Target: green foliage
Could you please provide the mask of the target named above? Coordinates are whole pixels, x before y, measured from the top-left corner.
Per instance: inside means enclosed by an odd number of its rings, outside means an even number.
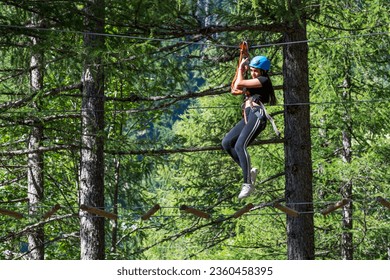
[[[242,97],[229,95],[228,90],[237,63],[238,49],[228,47],[238,45],[241,40],[248,40],[251,46],[278,42],[282,34],[274,31],[290,17],[305,14],[308,23],[311,111],[312,154],[314,175],[314,209],[317,259],[340,259],[340,236],[344,231],[339,210],[324,217],[320,212],[328,205],[340,200],[343,186],[349,180],[353,185],[353,238],[355,259],[386,259],[389,245],[389,211],[374,200],[378,196],[389,198],[388,159],[390,155],[388,102],[389,96],[389,36],[379,34],[388,32],[389,1],[306,1],[291,14],[286,13],[290,1],[270,0],[211,1],[207,9],[198,7],[196,1],[132,1],[106,0],[105,51],[97,50],[105,70],[105,201],[107,211],[118,210],[119,220],[106,222],[106,254],[108,259],[286,259],[286,217],[277,209],[266,207],[250,212],[235,220],[230,216],[249,203],[258,204],[284,198],[284,151],[282,143],[249,147],[253,165],[260,169],[257,190],[246,202],[238,201],[236,197],[242,182],[240,169],[219,147],[223,137],[241,117]],[[24,229],[42,221],[41,216],[58,203],[63,207],[54,215],[58,220],[45,223],[46,259],[79,259],[79,253],[79,200],[80,89],[54,91],[59,88],[79,84],[85,52],[83,45],[83,3],[24,1],[16,3],[0,3],[0,168],[0,207],[22,213],[25,217],[20,220],[0,215],[0,258],[25,258],[27,240]],[[12,202],[27,197],[27,156],[24,152],[32,121],[38,121],[44,126],[44,139],[40,146],[48,149],[44,157],[45,195],[37,215],[31,216],[25,201]],[[44,52],[44,88],[35,94],[31,89],[29,79],[31,51]],[[283,85],[282,70],[282,47],[272,46],[250,50],[252,55],[264,54],[272,58],[272,79],[274,86]],[[348,164],[341,159],[342,131],[352,129],[352,161]],[[278,105],[266,107],[273,114],[278,127],[283,132],[283,92],[277,90]],[[30,29],[23,27],[30,19],[33,11],[45,16],[45,29]],[[211,219],[201,219],[179,209],[183,204],[210,213]],[[159,151],[201,147],[218,147],[210,151],[166,154]],[[188,99],[187,94],[205,92],[225,85],[226,93]],[[147,221],[139,218],[157,203],[163,207]],[[262,140],[275,138],[272,128],[269,124],[258,138]],[[237,27],[218,32],[206,27],[215,25]],[[39,45],[31,47],[31,36],[40,37]],[[208,44],[187,44],[202,39]],[[251,27],[260,26],[255,32]]]
[[[313,165],[315,180],[315,193],[319,201],[339,201],[345,182],[351,182],[353,187],[353,231],[355,259],[384,259],[386,254],[386,244],[387,234],[378,234],[376,240],[370,232],[372,227],[381,231],[387,227],[384,219],[376,219],[370,214],[384,211],[375,201],[376,196],[383,195],[388,196],[390,190],[382,183],[388,181],[388,174],[380,167],[383,163],[383,153],[389,153],[381,148],[388,142],[386,133],[389,121],[386,111],[389,88],[386,81],[388,65],[377,58],[387,56],[388,41],[385,36],[373,37],[361,34],[382,32],[388,17],[375,1],[353,1],[340,3],[336,2],[322,4],[322,11],[319,20],[323,25],[310,25],[309,33],[328,38],[342,38],[339,40],[326,43],[314,43],[310,50],[311,68],[312,101],[319,104],[313,104],[312,110]],[[317,246],[321,258],[330,259],[340,259],[340,251],[334,251],[334,248],[340,248],[340,236],[342,231],[339,213],[337,219],[328,218],[316,220],[320,229],[317,233]],[[341,158],[342,146],[342,131],[352,131],[352,163],[345,163]],[[367,253],[365,248],[378,244],[376,253]],[[335,9],[345,4],[344,9]],[[369,10],[370,18],[366,17]],[[343,98],[347,95],[348,99]]]

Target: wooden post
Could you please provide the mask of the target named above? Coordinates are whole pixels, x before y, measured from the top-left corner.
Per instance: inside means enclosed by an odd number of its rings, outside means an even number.
[[[150,218],[153,215],[161,208],[159,204],[155,204],[150,210],[143,215],[141,217],[142,220],[146,220]]]
[[[180,210],[182,210],[188,213],[190,213],[201,218],[209,219],[210,218],[210,214],[204,212],[188,206],[184,205],[183,204],[180,208]]]
[[[284,206],[279,203],[274,203],[273,206],[278,209],[290,216],[293,217],[298,217],[299,213],[295,210],[288,207]]]
[[[53,207],[51,207],[53,208],[42,216],[43,219],[46,219],[50,217],[62,207],[58,204],[57,204]]]
[[[375,199],[384,206],[390,209],[390,202],[384,199],[383,197],[379,196]]]
[[[250,211],[254,206],[252,203],[250,203],[244,207],[233,214],[234,219],[235,218],[238,218],[244,214],[245,213]]]
[[[90,213],[96,214],[96,215],[100,216],[114,220],[117,220],[118,216],[117,215],[100,209],[93,207],[92,207],[82,204],[81,206],[80,204],[80,209],[84,211],[86,211]]]
[[[21,219],[23,218],[23,214],[9,210],[1,208],[0,209],[0,214],[6,215],[17,219]]]
[[[325,210],[321,211],[321,212],[324,216],[344,206],[350,202],[350,199],[347,199],[345,198],[340,201],[332,205],[328,206]]]

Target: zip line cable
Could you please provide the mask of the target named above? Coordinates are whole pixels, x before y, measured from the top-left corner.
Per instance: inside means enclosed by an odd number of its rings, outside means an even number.
[[[134,36],[122,34],[96,33],[98,32],[81,31],[71,30],[55,29],[39,27],[32,27],[13,25],[8,25],[0,24],[0,27],[6,28],[31,30],[40,31],[56,32],[63,33],[70,33],[84,35],[89,35],[98,36],[119,38],[132,39],[142,41],[171,41],[178,40],[178,38],[151,38],[139,36]],[[274,43],[255,45],[249,48],[251,49],[258,48],[264,48],[276,46],[295,44],[310,43],[316,43],[324,41],[332,41],[336,40],[349,39],[361,37],[374,36],[389,35],[390,32],[374,32],[370,33],[358,34],[353,35],[345,36],[311,39],[288,42]],[[196,45],[211,46],[225,48],[239,48],[236,45],[218,44],[207,42],[188,41],[184,40],[177,43]]]
[[[338,202],[338,200],[319,200],[315,201],[307,202],[286,203],[284,204],[290,206],[299,205],[316,205],[321,208],[324,205],[334,204]],[[377,206],[378,197],[374,198],[356,199],[351,199],[350,202],[357,203],[372,203],[374,202]],[[145,210],[145,206],[121,206],[117,209],[134,211]],[[17,204],[16,206],[14,201],[6,202],[8,201],[0,201],[0,205],[9,205],[13,204],[13,208],[22,208],[22,209],[27,207],[27,205]],[[212,207],[214,208],[232,208],[239,207],[242,205],[233,205],[229,204],[223,205],[218,205]],[[178,209],[180,206],[168,205],[163,206],[159,206],[159,209]],[[191,205],[194,207],[201,209],[206,209],[210,207],[210,205]],[[61,209],[73,209],[78,207],[76,204],[74,207],[70,206],[61,205]],[[35,205],[36,209],[40,209],[51,208],[47,204],[46,206],[40,205]],[[101,210],[113,209],[115,207],[111,206],[112,207],[95,207]],[[384,201],[390,200],[390,197],[380,197]],[[28,202],[27,198],[26,200],[22,201],[18,201],[17,203]]]
[[[319,207],[337,203],[337,201],[320,201],[322,202],[314,201],[316,202],[311,202],[289,203],[285,203],[286,206],[303,205],[316,205],[316,207]],[[126,207],[120,206],[117,210],[126,211],[133,211],[132,214],[137,214],[138,211],[144,211],[146,207],[139,207],[141,206],[134,207],[130,206]],[[218,205],[213,207],[213,209],[236,209],[239,205]],[[375,202],[375,199],[371,199],[369,200],[351,200],[351,202],[356,203],[371,203]],[[177,210],[181,207],[179,206],[160,206],[159,209],[164,210],[164,209],[173,210]],[[12,209],[27,209],[27,205],[12,205]],[[51,208],[49,206],[35,205],[34,208],[43,210]],[[74,209],[79,207],[75,205],[74,207],[70,206],[65,206],[61,205],[60,209]],[[105,210],[105,211],[114,209],[112,207],[107,208],[105,207],[94,207],[101,210]],[[206,209],[208,207],[202,206],[193,205],[190,207],[194,207],[197,209]],[[10,205],[10,204],[5,203],[0,205],[5,206]],[[376,205],[379,206],[381,205]]]
[[[146,219],[141,219],[144,214],[140,213],[128,213],[121,211],[122,213],[115,214],[115,215],[105,210],[98,210],[95,212],[91,212],[96,215],[92,218],[98,218],[119,219],[144,220],[148,220],[151,218],[161,219],[162,218],[183,218],[190,215],[187,214],[191,212],[184,213],[184,211],[178,207],[174,208],[183,212],[183,213],[179,214],[171,213],[173,214],[165,214],[161,213],[153,216]],[[250,209],[250,208],[245,212],[245,216],[275,216],[286,215],[286,212],[282,211],[276,211],[277,207],[272,205],[261,208],[275,209],[274,212],[260,213],[247,213]],[[214,220],[217,220],[223,217],[225,218],[233,216],[237,209],[230,207],[232,209],[232,213],[228,214],[225,214],[213,212],[215,215],[213,219],[211,214],[207,214],[209,217],[201,217],[202,218]],[[14,218],[19,219],[25,218],[28,216],[19,213],[4,209],[0,208],[0,214],[10,216]],[[320,215],[324,217],[329,214],[323,214],[324,210],[316,209],[318,210],[306,211],[301,211],[293,210],[299,215],[306,215],[311,214]],[[378,210],[379,204],[376,208],[372,207],[364,208],[365,211],[372,211],[374,210],[379,212],[380,210],[387,211],[383,207]],[[357,220],[362,220],[362,217],[353,217],[350,219]],[[39,215],[27,215],[30,217],[42,216],[38,214]],[[82,214],[73,216],[76,217],[80,217],[85,216]],[[13,212],[13,216],[9,214],[4,211]],[[101,213],[105,213],[111,216],[116,216],[113,218]],[[200,217],[199,215],[194,214],[194,216]],[[333,212],[337,210],[337,209],[330,211]],[[82,210],[86,211],[85,209],[79,208]],[[19,215],[18,218],[15,214]],[[167,207],[162,207],[163,209]]]
[[[143,219],[144,213],[128,213],[122,211],[115,215],[115,218],[105,216],[104,214],[99,214],[99,212],[93,212],[95,218],[100,218],[104,217],[110,219],[118,219],[125,220],[129,219],[134,220],[148,220],[151,218],[159,219],[164,218],[183,218],[189,214],[188,213],[184,213],[183,209],[179,209],[179,207],[176,207],[177,210],[183,212],[179,214],[175,213],[170,214],[168,213],[160,213],[147,218],[148,219]],[[286,212],[281,211],[277,211],[275,206],[263,207],[276,210],[272,212],[245,213],[244,212],[245,216],[275,216],[286,215]],[[207,214],[209,217],[200,217],[202,218],[214,220],[220,219],[222,217],[230,217],[238,210],[232,208],[232,212],[230,214],[226,213],[224,214],[215,212],[211,212],[215,215],[213,219],[211,214]],[[310,211],[299,211],[293,210],[299,215],[303,215],[314,214],[320,216],[325,217],[325,214],[321,213],[325,210],[321,209],[317,209]],[[10,215],[3,212],[5,209],[0,209],[0,215],[8,215],[12,217],[18,219],[25,218],[28,217],[18,212],[14,212],[14,215]],[[386,209],[378,209],[379,206],[375,208],[373,207],[368,208],[364,208],[365,211],[375,211],[379,212],[381,210],[386,211]],[[362,220],[362,217],[354,217],[350,219],[358,220]],[[43,215],[27,215],[30,217],[38,217]],[[82,213],[73,217],[79,217],[84,216]],[[19,214],[21,216],[16,218],[15,213]],[[110,213],[103,210],[101,212]],[[337,210],[332,210],[332,212],[336,211]],[[7,212],[13,212],[12,210]],[[198,215],[193,215],[198,217]],[[112,213],[111,216],[114,216]]]
[[[302,102],[286,104],[285,103],[272,105],[267,105],[267,107],[281,107],[294,106],[315,105],[336,105],[360,103],[372,103],[389,102],[390,98],[388,99],[380,99],[362,100],[342,101],[333,101],[313,102]],[[236,108],[236,106],[231,105],[233,106],[219,106],[191,107],[186,108],[188,109],[222,109],[228,107]]]
[[[161,38],[152,38],[133,36],[118,34],[99,33],[82,31],[63,30],[47,28],[37,27],[32,27],[12,25],[8,25],[0,24],[0,27],[7,28],[22,29],[44,31],[58,32],[67,33],[86,34],[98,36],[115,37],[132,39],[141,40],[156,41],[179,40],[176,38],[169,39]],[[349,39],[354,38],[361,37],[374,36],[389,35],[390,32],[376,32],[372,33],[369,33],[338,37],[325,38],[311,39],[299,41],[275,43],[269,44],[256,45],[251,48],[257,48],[277,46],[284,45],[304,43],[319,42],[333,40]],[[287,104],[278,104],[272,106],[287,106],[308,105],[331,104],[339,104],[365,102],[388,102],[390,99],[381,99],[379,100],[346,101],[335,101],[313,102],[306,102]],[[236,46],[221,44],[217,44],[201,42],[189,41],[181,41],[178,43],[189,44],[208,45],[210,46],[232,48],[239,48]],[[116,113],[121,112],[132,114],[130,113],[138,113],[143,111],[156,110],[166,110],[166,108],[146,108],[144,109],[114,110],[112,111]],[[81,110],[75,111],[64,111],[69,113],[74,112],[80,112]],[[45,111],[48,112],[65,112],[63,111]],[[109,112],[111,110],[105,110],[105,112]],[[171,104],[168,106],[175,105],[176,104]],[[12,112],[6,112],[7,113],[14,113]],[[21,112],[15,112],[16,114],[19,113]],[[146,99],[145,102],[149,102]],[[0,114],[4,112],[0,111]]]
[[[325,38],[311,39],[289,42],[284,42],[267,44],[255,45],[250,48],[262,48],[276,46],[290,45],[294,44],[309,43],[313,43],[325,41],[333,41],[345,39],[350,39],[360,37],[375,36],[386,35],[390,35],[390,32],[373,32],[375,33],[355,34],[357,35],[343,36]]]
[[[344,199],[335,204],[328,206],[326,210],[319,211],[315,209],[308,211],[298,211],[284,206],[277,203],[262,203],[264,205],[257,208],[251,203],[237,211],[234,207],[230,207],[235,213],[226,214],[218,213],[213,217],[212,215],[192,207],[183,208],[184,205],[175,208],[181,210],[181,214],[174,214],[176,213],[166,214],[161,212],[156,215],[153,215],[161,208],[158,204],[156,210],[144,218],[148,214],[130,213],[123,212],[122,206],[115,214],[106,211],[104,207],[98,208],[80,205],[80,210],[83,210],[85,214],[81,213],[77,215],[73,214],[67,214],[62,216],[53,216],[61,207],[58,203],[48,212],[40,216],[42,221],[39,223],[47,223],[53,221],[57,221],[58,217],[63,218],[79,218],[84,216],[88,212],[89,218],[98,219],[105,218],[115,220],[119,218],[124,220],[129,219],[135,222],[147,222],[152,218],[151,223],[158,219],[164,219],[163,225],[169,227],[170,222],[174,222],[180,219],[188,217],[207,220],[201,227],[208,226],[218,223],[222,223],[232,219],[236,219],[244,215],[247,217],[266,216],[275,216],[288,215],[293,217],[297,217],[303,215],[315,215],[322,214],[324,217],[330,213],[335,211],[351,202],[358,202],[359,200]],[[360,221],[366,223],[367,211],[375,210],[381,213],[381,210],[386,208],[390,209],[390,202],[378,195],[374,201],[382,204],[383,208],[379,209],[370,205],[363,203],[365,213],[363,217],[358,217],[354,216],[349,220]],[[0,214],[8,216],[19,220],[24,218],[39,217],[35,214],[28,217],[21,213],[6,209],[0,207]],[[152,229],[152,226],[144,227],[140,227],[134,222],[131,227],[131,233],[136,231],[143,230]],[[250,211],[258,209],[262,210],[265,208],[272,209],[274,212],[248,213]],[[6,240],[11,234],[0,236],[0,239]],[[373,199],[360,199],[360,201],[367,202]],[[380,220],[384,220],[387,218],[383,216]],[[193,209],[193,211],[187,211],[188,208]],[[377,218],[373,220],[379,222]],[[347,202],[341,204],[344,200]],[[313,204],[313,202],[308,203],[306,204]],[[198,230],[195,226],[194,230]],[[219,206],[216,204],[215,208]],[[280,210],[279,213],[276,209]],[[379,206],[377,203],[375,206]],[[191,217],[189,214],[193,214]]]
[[[312,102],[303,102],[287,104],[284,103],[280,104],[271,105],[267,105],[267,107],[277,107],[300,106],[313,105],[317,106],[326,105],[335,105],[367,103],[381,103],[390,102],[390,97],[385,99],[358,100],[346,101],[334,101]],[[168,108],[146,108],[144,109],[124,109],[120,110],[116,109],[106,109],[102,111],[109,113],[116,113],[138,114],[138,113],[160,110],[168,110]],[[185,108],[185,110],[192,110],[213,109],[236,108],[238,107],[234,105],[229,106],[197,106]],[[42,110],[38,113],[79,113],[86,110],[81,109],[77,110]],[[5,110],[6,111],[0,111],[0,114],[24,114],[28,115],[30,112],[9,111]],[[173,106],[177,104],[172,104],[169,106]],[[95,110],[95,112],[99,112],[99,110]]]

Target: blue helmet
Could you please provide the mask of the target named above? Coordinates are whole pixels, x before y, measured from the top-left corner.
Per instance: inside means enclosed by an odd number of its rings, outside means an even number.
[[[252,67],[268,71],[270,68],[271,64],[267,57],[263,56],[255,56],[251,61],[249,65],[251,67]]]

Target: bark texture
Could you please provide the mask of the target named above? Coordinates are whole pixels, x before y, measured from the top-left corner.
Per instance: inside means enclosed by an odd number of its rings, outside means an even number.
[[[353,213],[352,196],[352,188],[353,186],[351,178],[347,178],[342,184],[341,189],[342,198],[351,199],[349,203],[343,207],[342,212],[343,217],[342,224],[343,231],[341,237],[341,255],[342,259],[347,260],[352,260],[354,248],[353,247],[353,236],[352,232],[353,226],[352,217]],[[352,115],[349,108],[350,105],[346,102],[346,109],[344,113],[344,127],[342,133],[342,142],[343,146],[342,153],[342,158],[345,164],[349,165],[352,161],[351,136],[352,138]],[[351,101],[350,88],[350,79],[348,73],[343,84],[343,101]]]
[[[44,158],[43,153],[39,150],[43,137],[43,124],[37,119],[33,119],[30,134],[28,140],[27,147],[29,152],[27,162],[28,169],[27,176],[27,184],[29,204],[29,215],[34,216],[39,215],[39,207],[44,197],[44,184],[43,175],[44,163],[43,165]],[[32,93],[36,93],[43,89],[43,61],[44,57],[39,46],[41,40],[36,37],[31,37],[32,51],[30,62],[30,88]],[[29,253],[27,257],[32,260],[44,260],[44,227],[42,225],[29,232],[27,236]],[[31,19],[31,26],[36,27],[42,27],[43,23],[39,16],[34,14]],[[39,111],[40,109],[39,101],[33,101],[32,106],[35,110]]]
[[[285,196],[287,206],[292,208],[301,213],[298,217],[293,217],[287,216],[287,229],[288,259],[293,260],[307,260],[314,259],[314,230],[312,196],[312,171],[311,150],[310,127],[310,106],[307,104],[309,101],[308,68],[308,48],[307,43],[293,43],[284,45],[284,62],[283,66],[285,111],[285,166],[286,176]],[[299,9],[302,5],[301,1],[289,1],[290,5],[291,15],[295,14],[295,18],[288,23],[289,27],[289,31],[284,33],[284,42],[291,42],[306,41],[306,24],[303,16],[299,15]]]
[[[84,9],[85,15],[85,27],[86,31],[84,35],[85,59],[82,79],[83,87],[82,110],[81,114],[82,122],[80,181],[80,205],[84,205],[104,209],[104,75],[101,56],[104,46],[104,37],[96,34],[99,33],[104,33],[104,0],[88,0]],[[105,259],[104,222],[104,218],[82,211],[80,211],[80,227],[81,259],[87,260]]]

